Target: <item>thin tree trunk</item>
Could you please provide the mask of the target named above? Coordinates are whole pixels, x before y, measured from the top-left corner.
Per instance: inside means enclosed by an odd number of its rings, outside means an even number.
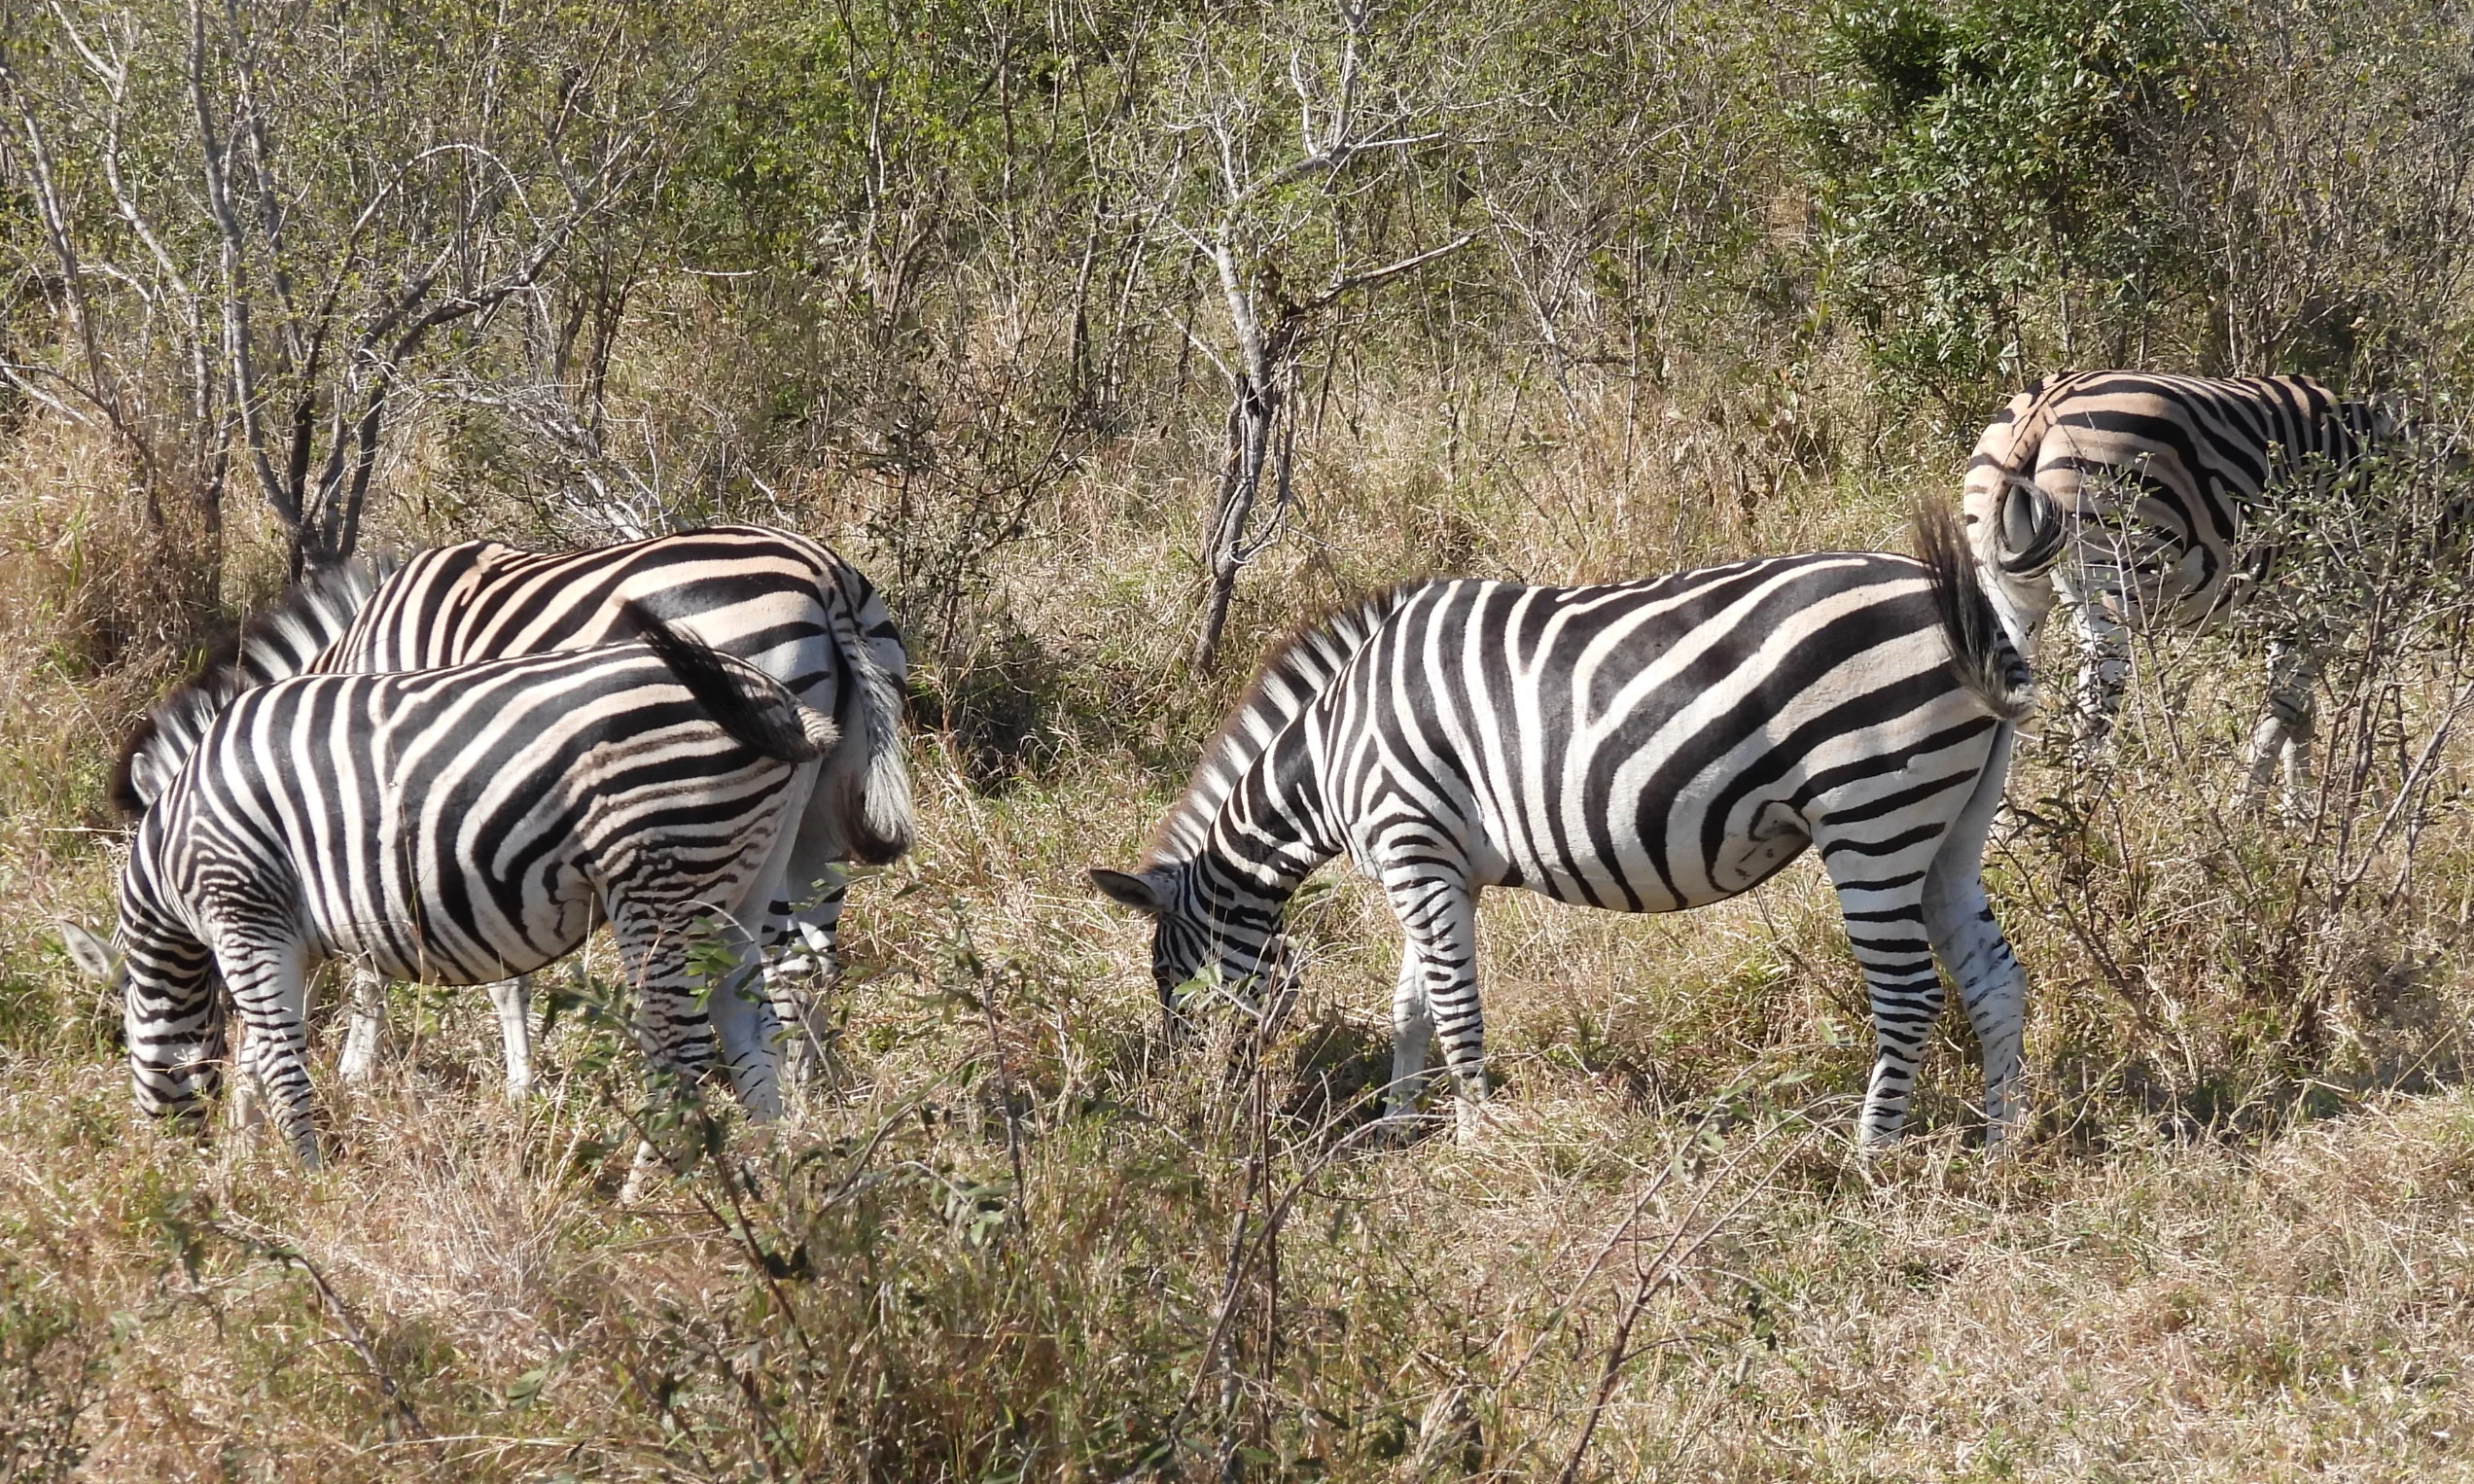
[[[1209,582],[1202,625],[1190,664],[1195,673],[1209,673],[1215,667],[1236,581],[1246,561],[1245,539],[1259,493],[1284,401],[1277,372],[1259,385],[1242,377],[1228,414],[1227,455],[1208,533],[1205,556]]]

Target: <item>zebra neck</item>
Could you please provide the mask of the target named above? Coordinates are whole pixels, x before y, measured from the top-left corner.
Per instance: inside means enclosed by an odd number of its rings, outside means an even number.
[[[1217,811],[1195,862],[1194,882],[1209,905],[1256,908],[1286,902],[1307,876],[1340,852],[1340,838],[1325,811],[1324,793],[1298,728],[1291,727],[1247,771]]]

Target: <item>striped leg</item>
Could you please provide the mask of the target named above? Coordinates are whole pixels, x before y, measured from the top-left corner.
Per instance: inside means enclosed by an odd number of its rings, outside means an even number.
[[[773,1014],[785,1031],[782,1059],[786,1080],[796,1086],[812,1086],[824,1078],[831,1028],[816,996],[838,973],[837,926],[847,888],[847,875],[839,866],[829,863],[815,867],[813,899],[802,903],[776,898],[765,925],[765,984]]]
[[[769,1121],[781,1116],[782,1103],[779,1077],[779,1048],[783,1031],[766,995],[752,935],[739,935],[744,961],[710,989],[708,1003],[727,1074],[736,1094],[756,1121]]]
[[[227,1025],[209,952],[201,943],[133,943],[127,954],[127,982],[124,991],[124,1027],[131,1067],[133,1099],[141,1112],[152,1116],[195,1119],[202,1112],[201,1101],[222,1090],[227,1051]]]
[[[1402,965],[1396,986],[1394,1005],[1395,1039],[1391,1080],[1386,1090],[1384,1118],[1394,1125],[1394,1137],[1403,1136],[1415,1114],[1417,1102],[1426,1081],[1429,1044],[1433,1027],[1432,1014],[1427,999],[1424,964],[1415,940],[1405,944]]]
[[[767,1121],[779,1115],[780,1102],[772,1050],[765,1041],[774,1031],[769,1010],[749,981],[755,967],[751,955],[705,997],[699,997],[697,978],[689,963],[689,948],[702,935],[692,922],[669,921],[633,906],[619,906],[611,915],[627,976],[639,987],[636,1038],[652,1071],[677,1073],[685,1081],[700,1080],[712,1068],[719,1030],[729,1080],[754,1118]],[[725,943],[745,950],[746,934],[731,942],[725,928]]]
[[[2244,803],[2253,805],[2263,795],[2280,761],[2285,775],[2280,806],[2288,817],[2297,817],[2308,808],[2316,790],[2314,761],[2318,677],[2327,657],[2323,647],[2293,635],[2272,634],[2267,645],[2269,683],[2265,714],[2255,729],[2249,750]]]
[[[302,945],[286,937],[228,934],[217,954],[234,1001],[247,1027],[240,1060],[243,1077],[265,1098],[267,1113],[277,1131],[305,1168],[318,1169],[320,1158],[313,1121],[306,1057],[306,964]]]
[[[338,1066],[338,1075],[345,1082],[365,1082],[372,1074],[383,1029],[386,1002],[386,980],[365,965],[355,965],[350,972],[348,1020],[345,1043]]]
[[[2113,594],[2098,591],[2077,606],[2076,615],[2081,643],[2081,664],[2074,697],[2076,743],[2083,756],[2099,756],[2109,746],[2130,670],[2130,632],[2118,614]]]
[[[610,913],[625,972],[639,988],[636,1038],[652,1073],[674,1073],[685,1082],[700,1081],[712,1065],[716,1029],[721,1031],[733,1087],[755,1121],[772,1121],[782,1111],[771,1042],[777,1033],[768,1007],[748,980],[752,962],[726,975],[700,1007],[689,952],[698,929],[625,905]],[[618,1197],[620,1205],[633,1205],[662,1162],[652,1143],[641,1141]]]
[[[534,1078],[533,1048],[529,1025],[531,992],[529,975],[521,975],[486,985],[500,1027],[505,1063],[507,1096],[519,1102],[529,1095]]]
[[[1925,883],[1931,853],[1911,844],[1887,856],[1870,854],[1852,841],[1832,841],[1826,829],[1819,832],[1823,858],[1838,892],[1850,942],[1865,977],[1876,1033],[1877,1052],[1859,1123],[1860,1142],[1867,1149],[1887,1146],[1901,1135],[1926,1039],[1944,1004],[1944,991],[1926,930]]]
[[[1985,1085],[1986,1143],[1990,1149],[2014,1142],[2024,1114],[2019,1092],[2028,980],[1992,912],[1981,882],[1982,848],[2003,792],[2015,728],[2003,725],[1966,807],[1933,862],[1923,899],[1924,919],[1935,957],[1957,986],[1980,1046]]]
[[[1455,1085],[1458,1135],[1465,1143],[1477,1135],[1489,1090],[1484,1066],[1484,1031],[1476,972],[1474,893],[1463,871],[1430,858],[1384,874],[1384,889],[1403,928],[1407,957],[1415,960],[1424,1012],[1411,1026],[1421,1032],[1430,1019]],[[1396,1024],[1395,1083],[1407,1056]],[[1422,1070],[1424,1059],[1422,1043],[1416,1060]]]

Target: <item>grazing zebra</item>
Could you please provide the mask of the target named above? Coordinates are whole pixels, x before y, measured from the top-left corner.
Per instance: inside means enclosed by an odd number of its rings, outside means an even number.
[[[1200,972],[1245,987],[1284,972],[1284,906],[1305,876],[1343,851],[1381,885],[1404,930],[1387,1117],[1406,1117],[1423,1078],[1429,1034],[1439,1034],[1466,1135],[1486,1093],[1474,920],[1479,890],[1503,885],[1619,911],[1671,912],[1747,892],[1815,844],[1834,884],[1870,994],[1878,1044],[1860,1127],[1868,1146],[1900,1133],[1925,1039],[1944,1001],[1935,959],[1952,973],[1982,1046],[1990,1141],[2016,1128],[2025,980],[1978,881],[1981,849],[2005,780],[2016,720],[2032,706],[2032,677],[1990,610],[1955,515],[1920,514],[1924,557],[1834,552],[1747,561],[1628,584],[1557,588],[1466,580],[1407,584],[1310,625],[1273,652],[1134,872],[1093,869],[1098,891],[1154,918],[1153,975],[1165,1006]]]
[[[1978,440],[1963,488],[1965,519],[1983,530],[2011,482],[2031,479],[2057,502],[2071,549],[2043,584],[2015,584],[2014,601],[2039,618],[2057,597],[2075,610],[2082,643],[2075,706],[2081,745],[2094,749],[2109,735],[2129,674],[2131,632],[2151,623],[2202,626],[2245,598],[2263,575],[2263,563],[2239,564],[2236,545],[2269,501],[2306,472],[2341,476],[2397,431],[2388,413],[2376,403],[2340,400],[2318,382],[2301,376],[2209,378],[2113,371],[2064,374],[2041,380],[2016,397]],[[2307,624],[2276,623],[2268,643],[2271,689],[2249,749],[2249,790],[2263,791],[2281,760],[2288,805],[2311,790],[2317,679],[2325,656]]]
[[[798,982],[812,971],[830,972],[847,860],[883,864],[907,850],[913,824],[899,727],[905,651],[879,596],[862,574],[816,541],[758,527],[721,527],[569,553],[534,553],[487,540],[428,550],[377,581],[355,566],[317,575],[243,632],[235,647],[142,724],[125,745],[113,795],[130,814],[140,814],[170,781],[219,710],[244,689],[295,673],[399,672],[589,647],[624,635],[623,609],[635,602],[702,642],[754,664],[842,724],[857,745],[836,749],[797,824],[782,899],[766,901],[765,948],[795,942],[767,972],[778,1016],[800,1033],[791,1040],[793,1070],[806,1077],[819,1065],[822,1028]],[[348,1078],[366,1074],[376,1046],[384,983],[365,970],[355,974],[354,1010],[342,1070]],[[531,1072],[525,987],[517,981],[491,985],[506,1043],[511,1090],[520,1095]]]
[[[220,711],[139,824],[121,879],[120,958],[88,939],[75,949],[120,981],[136,1101],[149,1113],[189,1113],[221,1080],[223,981],[245,1025],[239,1068],[265,1096],[278,1130],[306,1165],[318,1163],[304,1054],[307,972],[325,960],[355,959],[398,979],[466,985],[530,972],[578,948],[599,919],[610,922],[631,980],[641,988],[636,1036],[653,1068],[696,1076],[710,1065],[718,1032],[729,1078],[754,1117],[778,1114],[772,1013],[762,997],[725,981],[700,1003],[689,952],[710,935],[745,948],[745,913],[779,888],[795,829],[838,733],[833,722],[759,669],[694,642],[637,609],[641,642],[404,674],[300,676],[245,690]]]

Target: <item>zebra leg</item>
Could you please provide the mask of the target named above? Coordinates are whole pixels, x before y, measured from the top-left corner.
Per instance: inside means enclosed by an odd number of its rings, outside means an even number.
[[[828,984],[838,972],[837,926],[847,888],[847,874],[836,865],[826,863],[814,867],[814,899],[797,904],[779,895],[771,904],[765,928],[765,989],[774,1016],[786,1033],[781,1045],[785,1079],[795,1086],[812,1086],[825,1077],[831,1029],[813,992]]]
[[[2130,669],[2130,632],[2115,611],[2115,600],[2108,591],[2089,591],[2075,608],[2081,643],[2081,664],[2075,691],[2076,749],[2084,759],[2103,755],[2109,747]]]
[[[1457,1136],[1466,1143],[1479,1134],[1489,1087],[1484,1068],[1484,1033],[1475,964],[1475,893],[1462,872],[1428,858],[1411,870],[1385,873],[1384,887],[1407,939],[1405,958],[1415,960],[1424,1012],[1416,1028],[1422,1030],[1428,1016],[1441,1045],[1444,1063],[1455,1083]],[[1396,1079],[1406,1050],[1396,1034]],[[1424,1060],[1422,1043],[1417,1050],[1421,1068]]]
[[[1425,1083],[1429,1045],[1432,1030],[1432,1018],[1426,995],[1423,963],[1414,941],[1406,945],[1394,998],[1394,1042],[1391,1079],[1386,1089],[1384,1117],[1393,1127],[1394,1138],[1404,1135],[1415,1116],[1417,1101]]]
[[[338,1066],[338,1075],[344,1082],[365,1082],[371,1077],[382,1033],[386,1005],[386,981],[367,965],[355,965],[350,973],[348,1017],[345,1043]]]
[[[2318,679],[2327,657],[2326,649],[2304,640],[2296,640],[2286,654],[2280,678],[2276,665],[2277,655],[2272,653],[2272,679],[2268,704],[2287,722],[2282,750],[2284,776],[2281,809],[2290,818],[2301,817],[2314,802],[2317,790],[2314,764]]]
[[[705,1001],[712,1013],[698,1007],[687,951],[690,930],[636,918],[623,926],[614,911],[622,960],[640,987],[637,1037],[651,1073],[674,1072],[684,1083],[700,1080],[712,1063],[715,1031],[721,1033],[734,1088],[755,1121],[771,1121],[781,1114],[771,1040],[775,1034],[768,1007],[749,982],[749,964],[725,976]],[[649,1140],[641,1140],[618,1197],[621,1206],[635,1204],[647,1180],[662,1168],[661,1156]]]
[[[752,1116],[762,1122],[779,1116],[780,1103],[771,1046],[764,1042],[771,1019],[768,1008],[760,1018],[753,1009],[762,1002],[748,984],[755,965],[745,960],[701,998],[688,949],[702,936],[692,925],[659,921],[631,909],[612,912],[623,964],[639,990],[636,1038],[653,1073],[674,1073],[687,1082],[700,1081],[713,1068],[717,1031],[724,1043],[727,1075]],[[747,935],[725,928],[725,939],[743,951],[749,947]]]
[[[267,1103],[267,1113],[276,1130],[305,1168],[318,1169],[321,1160],[312,1116],[306,1055],[306,966],[302,944],[277,938],[269,941],[231,941],[218,949],[227,981],[247,1027],[241,1057],[244,1083],[253,1083]]]
[[[1957,987],[1980,1046],[1985,1083],[1986,1144],[1991,1149],[2014,1143],[2023,1113],[2019,1090],[2027,986],[2025,973],[2001,932],[1983,890],[1981,872],[1982,847],[2003,794],[2015,727],[2004,724],[1962,814],[1945,840],[1926,878],[1922,908],[1933,954]]]
[[[616,900],[607,906],[625,975],[637,988],[635,1038],[647,1064],[648,1083],[657,1089],[659,1074],[674,1073],[682,1083],[694,1083],[711,1065],[713,1029],[695,995],[687,952],[693,927]],[[640,1142],[617,1199],[621,1206],[635,1204],[646,1183],[664,1163],[649,1138]]]
[[[634,1032],[638,1046],[653,1072],[674,1072],[692,1081],[712,1064],[713,1029],[705,1008],[698,1004],[688,949],[696,933],[693,926],[620,905],[610,914],[625,975],[638,991]]]
[[[2316,683],[2324,658],[2319,647],[2288,634],[2273,634],[2267,641],[2268,689],[2265,712],[2254,730],[2246,756],[2247,768],[2240,801],[2244,808],[2257,806],[2281,763],[2285,776],[2280,808],[2290,818],[2301,813],[2315,789],[2312,752],[2315,735]]]
[[[486,985],[498,1020],[504,1050],[507,1097],[519,1103],[529,1095],[534,1076],[533,1048],[528,1020],[531,997],[529,975],[520,975]]]
[[[736,1094],[755,1121],[772,1121],[782,1114],[777,1050],[782,1034],[755,959],[753,937],[743,933],[735,935],[743,943],[748,959],[713,985],[708,1001],[711,1018],[719,1039],[725,1067]]]
[[[1876,1056],[1859,1123],[1859,1140],[1867,1150],[1888,1146],[1901,1136],[1925,1042],[1944,1003],[1944,990],[1926,930],[1925,885],[1931,860],[1912,845],[1886,857],[1854,849],[1833,850],[1826,829],[1816,834],[1839,896],[1850,943],[1865,977],[1876,1035]],[[1943,841],[1937,836],[1923,844],[1937,848]]]
[[[225,1104],[225,1123],[228,1130],[235,1134],[253,1133],[264,1120],[262,1082],[256,1068],[259,1039],[244,1027],[231,1062],[236,1075],[229,1081]]]
[[[781,829],[755,873],[716,917],[718,934],[732,966],[712,988],[708,1002],[731,1083],[753,1121],[772,1121],[782,1114],[780,1067],[784,1027],[774,1008],[771,977],[767,974],[761,931],[771,924],[769,909],[781,902],[804,834],[802,815],[814,784],[813,766],[794,777],[782,794]]]

